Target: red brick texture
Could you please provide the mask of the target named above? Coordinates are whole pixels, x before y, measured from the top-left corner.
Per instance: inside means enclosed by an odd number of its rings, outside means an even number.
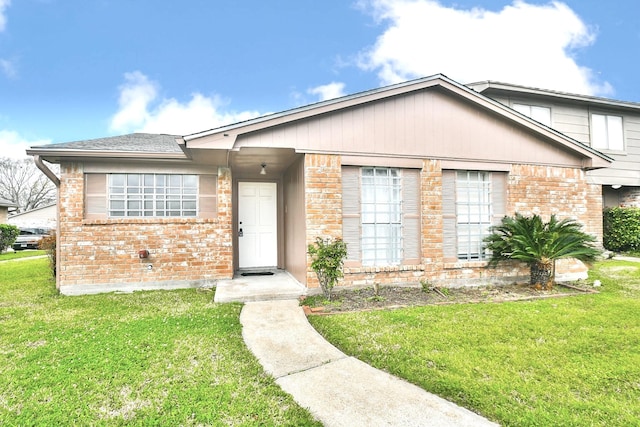
[[[312,154],[306,154],[304,165],[306,224],[306,245],[312,244],[317,237],[328,238],[338,238],[342,236],[342,190],[341,157],[336,155]],[[308,267],[307,272],[307,287],[319,287],[315,273]],[[307,254],[307,266],[312,262]]]
[[[640,187],[624,187],[622,191],[622,195],[620,201],[620,206],[625,207],[640,207]]]
[[[109,284],[117,289],[119,285],[156,284],[197,285],[218,279],[231,278],[233,274],[231,230],[231,174],[229,169],[220,168],[218,175],[218,216],[214,219],[186,218],[127,218],[92,220],[85,220],[83,212],[84,177],[81,164],[63,163],[61,167],[59,243],[58,288]],[[139,259],[138,250],[149,250],[150,256],[145,259]]]
[[[226,168],[218,168],[217,217],[212,219],[188,218],[130,218],[85,220],[83,203],[84,177],[82,165],[78,163],[62,163],[61,168],[58,276],[58,287],[63,288],[100,286],[112,287],[159,284],[195,286],[233,277],[232,210],[232,172]],[[384,267],[345,267],[345,276],[339,285],[352,286],[416,284],[422,280],[445,286],[480,285],[525,278],[528,270],[519,264],[505,264],[496,269],[488,268],[484,262],[463,262],[445,263],[443,257],[442,170],[439,160],[424,160],[421,172],[421,259],[418,264]],[[572,217],[583,223],[587,231],[601,238],[602,222],[601,187],[588,184],[583,170],[545,166],[513,165],[507,177],[507,214],[518,212],[525,214],[538,213],[547,219],[552,213],[561,218]],[[313,243],[317,237],[342,237],[342,186],[341,159],[340,155],[306,154],[304,162],[306,244]],[[315,273],[307,267],[307,287],[313,288],[319,286]],[[585,266],[563,262],[569,272],[582,272]],[[147,249],[150,254],[148,259],[139,259],[137,251]]]
[[[369,286],[375,283],[390,285],[416,284],[422,280],[435,284],[446,286],[481,285],[526,280],[529,272],[525,265],[518,263],[502,263],[496,268],[489,268],[486,262],[443,262],[442,171],[439,160],[424,160],[421,172],[422,224],[422,262],[418,265],[409,265],[385,267],[357,267],[345,268],[345,277],[341,284],[349,286]],[[507,215],[513,215],[516,211],[527,215],[537,213],[548,219],[552,213],[561,218],[573,218],[582,223],[586,231],[596,236],[601,242],[602,218],[601,187],[587,183],[584,171],[575,169],[544,166],[513,165],[508,175],[507,190]],[[558,263],[557,270],[558,276],[569,274],[584,274],[587,268],[581,263],[569,260]],[[334,210],[340,207],[335,205],[331,211],[333,219]],[[339,188],[338,184],[332,182],[332,188]]]

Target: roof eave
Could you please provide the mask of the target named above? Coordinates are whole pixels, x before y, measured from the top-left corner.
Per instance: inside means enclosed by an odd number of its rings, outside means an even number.
[[[480,93],[484,92],[490,89],[508,92],[514,92],[540,96],[559,98],[579,102],[596,104],[611,107],[638,110],[640,109],[640,103],[627,101],[623,101],[588,95],[584,95],[546,89],[530,87],[488,80],[489,81],[476,82],[465,85]]]
[[[60,160],[61,159],[100,158],[121,159],[160,160],[189,160],[189,157],[183,152],[151,152],[129,151],[95,150],[49,149],[40,147],[36,148],[31,148],[26,150],[26,154],[32,156],[39,156],[45,160],[54,159]]]

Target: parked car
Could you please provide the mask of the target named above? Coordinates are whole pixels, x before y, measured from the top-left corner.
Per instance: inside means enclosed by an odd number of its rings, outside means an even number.
[[[50,229],[40,228],[21,228],[20,233],[16,240],[13,244],[13,249],[17,251],[27,249],[38,249],[41,240],[50,233]]]

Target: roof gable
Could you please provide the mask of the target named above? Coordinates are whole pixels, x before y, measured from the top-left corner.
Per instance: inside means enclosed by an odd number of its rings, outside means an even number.
[[[345,155],[363,155],[447,158],[468,158],[507,162],[530,160],[532,156],[523,159],[521,153],[535,153],[536,162],[586,168],[607,167],[613,160],[603,154],[531,119],[467,87],[439,74],[297,108],[181,137],[139,133],[120,136],[33,147],[27,153],[54,162],[64,159],[87,158],[146,160],[181,160],[210,165],[229,163],[229,152],[247,148],[271,149],[276,148],[293,149],[297,152],[328,152]],[[508,151],[518,156],[503,156]]]
[[[226,126],[183,137],[181,142],[187,150],[236,150],[246,147],[268,147],[291,148],[304,152],[320,151],[347,154],[408,155],[428,155],[424,151],[416,150],[417,138],[428,137],[430,131],[435,139],[438,133],[443,144],[461,141],[464,136],[475,140],[478,129],[470,126],[468,119],[450,116],[465,111],[469,118],[479,114],[501,125],[511,135],[536,135],[530,141],[540,149],[540,141],[534,142],[535,137],[545,142],[554,153],[562,153],[565,158],[556,162],[566,165],[567,155],[575,157],[571,164],[586,168],[607,167],[612,160],[601,153],[531,119],[442,75],[437,75],[425,78],[364,92]],[[430,122],[430,129],[413,122],[416,132],[424,132],[416,137],[406,145],[395,145],[389,141],[401,139],[407,131],[398,120],[412,120]],[[394,106],[401,99],[417,98],[426,93],[444,95],[427,112],[428,102],[415,110],[415,103]],[[371,150],[371,133],[377,129],[387,135],[377,137],[385,140],[392,150]],[[457,106],[448,105],[444,110],[450,115],[446,122],[449,129],[444,129],[438,116],[445,99],[457,99]],[[368,111],[362,118],[354,117],[364,110]],[[485,133],[490,129],[476,121]],[[352,120],[351,124],[343,127],[344,120]],[[452,154],[448,153],[440,153],[444,158]],[[351,139],[343,134],[352,132]]]

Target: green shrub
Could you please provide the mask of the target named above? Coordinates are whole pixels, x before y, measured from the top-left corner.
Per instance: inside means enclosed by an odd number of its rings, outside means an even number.
[[[538,215],[526,216],[516,213],[514,217],[505,216],[500,225],[491,228],[492,234],[485,238],[486,249],[491,251],[490,265],[494,266],[502,260],[517,260],[528,264],[530,271],[530,284],[536,288],[549,289],[553,286],[555,271],[555,260],[567,258],[573,258],[584,261],[592,261],[600,252],[595,246],[596,238],[582,231],[582,225],[571,219],[558,220],[554,214],[547,223]]]
[[[347,255],[347,245],[340,239],[333,240],[317,237],[315,244],[308,245],[308,253],[312,258],[311,268],[315,271],[325,298],[331,301],[331,292],[338,279],[343,275],[342,270],[343,262]]]
[[[603,244],[606,249],[617,252],[624,251],[636,251],[640,250],[640,208],[630,207],[613,207],[604,210],[603,221]]]
[[[19,228],[15,226],[7,224],[0,224],[0,253],[4,252],[8,248],[12,246],[19,234]]]

